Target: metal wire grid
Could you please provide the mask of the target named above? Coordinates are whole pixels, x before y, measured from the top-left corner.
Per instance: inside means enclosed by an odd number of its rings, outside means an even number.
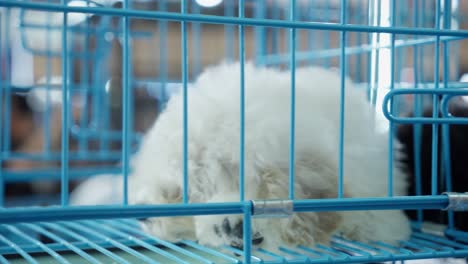
[[[239,203],[223,204],[189,204],[187,164],[187,100],[188,79],[187,54],[187,22],[199,22],[239,26],[240,61],[244,61],[244,26],[257,26],[289,29],[290,51],[280,60],[289,64],[291,71],[291,135],[294,135],[294,102],[295,70],[297,59],[303,54],[296,52],[296,29],[340,31],[341,43],[345,43],[347,34],[354,32],[391,34],[389,46],[392,55],[398,47],[436,43],[433,89],[419,90],[430,94],[441,93],[446,94],[450,89],[441,92],[440,87],[449,88],[448,71],[444,71],[444,83],[440,84],[437,72],[440,66],[439,53],[441,43],[466,38],[468,34],[467,30],[450,30],[446,22],[442,30],[440,26],[440,19],[436,19],[435,28],[412,28],[396,27],[395,12],[392,13],[391,26],[347,24],[345,11],[346,1],[341,0],[340,23],[301,22],[296,20],[295,8],[290,8],[289,21],[274,19],[244,18],[244,1],[239,1],[239,17],[225,17],[191,14],[187,12],[186,1],[182,1],[180,13],[131,10],[129,1],[124,1],[123,10],[103,7],[77,7],[65,6],[66,1],[62,0],[61,4],[9,1],[1,2],[1,6],[64,12],[78,12],[118,16],[123,18],[123,85],[124,90],[122,143],[124,147],[122,152],[124,188],[123,205],[127,205],[127,184],[129,165],[131,129],[130,102],[130,75],[129,22],[130,17],[181,22],[182,40],[182,80],[184,96],[184,181],[183,204],[164,206],[139,206],[80,208],[68,208],[68,185],[72,172],[67,165],[70,158],[68,150],[68,137],[62,136],[61,169],[60,176],[62,184],[61,208],[30,209],[32,208],[1,210],[0,221],[4,223],[107,218],[193,215],[227,213],[244,213],[244,252],[230,248],[231,255],[201,247],[193,242],[183,241],[184,246],[191,247],[235,263],[242,259],[244,263],[308,263],[380,261],[388,260],[464,256],[468,254],[465,243],[417,232],[410,241],[402,242],[402,248],[395,248],[378,242],[368,245],[340,240],[335,241],[332,248],[320,246],[316,249],[303,248],[295,249],[283,249],[284,255],[291,255],[292,259],[259,251],[274,259],[264,261],[251,252],[250,237],[250,222],[252,215],[252,203],[243,199],[244,176],[241,162],[240,179],[241,187]],[[204,263],[212,263],[204,257],[194,255],[178,246],[160,241],[137,232],[133,224],[131,231],[144,237],[131,236],[120,220],[88,221],[52,223],[5,225],[6,230],[36,246],[35,251],[46,252],[60,262],[65,263],[63,257],[54,253],[55,248],[50,244],[37,243],[37,239],[28,236],[20,228],[29,228],[55,241],[63,247],[93,262],[93,258],[76,245],[54,233],[48,233],[46,227],[62,232],[121,263],[125,263],[124,259],[105,249],[109,246],[117,248],[146,262],[154,263],[155,261],[128,247],[136,245],[180,263],[185,263],[169,253],[156,248],[153,243],[158,243]],[[389,198],[363,199],[333,199],[322,201],[293,201],[295,212],[305,211],[379,209],[444,209],[450,202],[446,195],[438,195],[435,187],[431,196],[392,198],[392,164],[390,159],[389,174]],[[17,253],[33,264],[33,258],[22,244],[16,244],[4,235],[1,240]],[[393,106],[391,96],[396,95],[395,77],[392,69],[390,80],[391,93],[387,96],[383,109],[389,119],[394,112],[393,107],[388,108],[388,102]],[[339,56],[342,78],[347,71],[346,56],[354,52],[342,44],[333,56]],[[62,27],[62,71],[66,74],[68,66],[67,45],[67,27]],[[448,115],[443,118],[413,119],[406,122],[420,123],[447,123]],[[63,74],[62,102],[70,102],[70,91],[67,81],[67,75]],[[429,38],[398,42],[394,37],[398,35],[424,36]],[[126,237],[126,242],[92,231],[97,226],[118,237]],[[339,198],[342,196],[342,162],[343,148],[341,143],[340,148]],[[294,166],[290,166],[290,199],[294,200]],[[449,228],[447,234],[454,234],[457,240],[466,241],[466,235]],[[243,114],[242,110],[240,153],[243,162]],[[290,162],[294,165],[294,136],[291,136]],[[91,240],[70,230],[77,228],[95,238]],[[69,107],[67,103],[62,117],[66,125],[69,117]],[[441,1],[437,1],[435,18],[441,17]],[[341,114],[344,117],[344,81],[342,85]],[[451,119],[450,123],[466,123],[465,120]],[[391,69],[395,68],[395,56],[391,56]],[[355,52],[369,52],[373,47],[364,48]],[[244,84],[241,80],[240,94],[243,99]],[[102,240],[109,244],[99,245],[94,241]],[[459,90],[455,93],[465,95],[467,91]],[[65,125],[61,135],[67,135],[67,129]],[[343,141],[343,125],[339,136]],[[438,107],[438,101],[433,101],[434,107]],[[436,186],[435,174],[432,185]],[[63,24],[68,24],[64,15]],[[433,166],[437,166],[437,160],[433,161]],[[395,10],[395,0],[391,9]],[[444,60],[444,70],[448,61]],[[393,157],[391,147],[389,157]],[[393,119],[395,123],[403,120]],[[448,54],[444,46],[444,55]],[[390,123],[390,132],[394,124]],[[291,0],[291,7],[296,4]],[[433,143],[433,150],[438,146]],[[4,180],[1,170],[0,178]],[[241,110],[244,103],[241,99]]]
[[[54,259],[57,263],[82,263],[86,262],[95,263],[149,263],[242,263],[243,251],[227,246],[220,250],[201,246],[194,241],[183,240],[175,244],[169,243],[148,235],[140,230],[135,220],[124,219],[93,221],[93,220],[6,225],[1,225],[2,233],[0,240],[0,251],[3,255],[0,259],[1,263],[39,263],[43,261]],[[281,248],[282,256],[261,249],[252,253],[251,263],[343,263],[376,262],[432,258],[455,257],[464,257],[468,252],[468,241],[454,241],[434,234],[415,232],[409,240],[402,242],[402,247],[398,248],[378,241],[367,244],[360,243],[335,237],[329,246],[321,245],[311,248],[302,246],[295,248]],[[45,238],[49,238],[47,242],[43,242]]]

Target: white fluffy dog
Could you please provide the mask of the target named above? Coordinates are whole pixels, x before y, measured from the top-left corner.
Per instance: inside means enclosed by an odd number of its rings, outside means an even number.
[[[188,91],[188,166],[190,203],[239,201],[240,83],[240,65],[236,63],[224,63],[207,69]],[[290,72],[267,68],[257,68],[248,62],[245,67],[245,199],[288,199],[289,150],[290,138]],[[338,73],[320,68],[298,68],[296,74],[295,188],[295,199],[337,198],[338,179],[340,77]],[[350,211],[346,212],[324,212],[298,213],[288,218],[260,219],[254,218],[252,224],[253,246],[273,250],[280,245],[312,245],[316,243],[327,243],[333,234],[341,234],[347,238],[361,241],[378,240],[390,243],[408,238],[410,231],[409,222],[401,211]],[[182,201],[183,135],[182,121],[183,115],[182,92],[174,95],[154,126],[145,137],[141,150],[132,160],[133,171],[130,198],[132,204],[157,204],[178,203]],[[344,197],[381,197],[387,195],[388,147],[388,136],[375,132],[373,110],[367,101],[364,93],[354,87],[350,81],[346,80],[344,167]],[[147,219],[142,223],[146,231],[165,240],[194,239],[205,245],[217,246],[223,244],[242,247],[242,215],[216,215],[210,216],[163,218],[156,217]],[[401,171],[394,169],[394,195],[404,195],[406,186],[405,179]]]

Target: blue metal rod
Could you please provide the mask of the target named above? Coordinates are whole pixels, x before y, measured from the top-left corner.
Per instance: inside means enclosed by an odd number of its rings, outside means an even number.
[[[296,61],[295,57],[296,53],[296,31],[293,27],[290,31],[289,41],[290,51],[290,62],[291,76],[290,85],[291,90],[290,121],[290,138],[289,161],[289,199],[293,200],[295,196],[294,186],[295,184],[295,125],[296,117],[295,113],[296,107],[296,86],[295,88],[296,80]],[[295,21],[296,17],[296,0],[290,0],[290,21]]]
[[[439,133],[438,124],[434,123],[432,126],[432,141],[431,174],[431,194],[436,195],[438,191],[438,137]],[[435,55],[434,72],[434,79],[435,89],[439,89],[439,79],[440,57],[440,38],[438,35],[435,47]],[[438,96],[433,96],[433,112],[432,114],[433,118],[437,118],[439,115],[439,100]],[[437,0],[436,5],[436,19],[435,28],[438,29],[440,28],[440,0]]]
[[[240,72],[240,162],[239,166],[240,188],[240,201],[244,201],[245,197],[245,73],[244,69],[245,63],[245,41],[244,26],[240,25],[239,28],[239,50]],[[244,0],[239,0],[239,17],[243,18],[245,14],[244,11]]]
[[[160,48],[159,49],[159,72],[161,85],[160,90],[161,88],[161,99],[158,103],[158,110],[161,111],[165,108],[166,101],[168,100],[166,91],[167,85],[168,76],[167,65],[169,65],[167,55],[167,50],[168,42],[167,38],[162,36],[167,36],[168,32],[168,28],[167,21],[158,21],[159,39]],[[158,1],[160,11],[166,11],[167,7],[166,0],[161,0],[163,1]]]
[[[43,180],[47,179],[54,180],[60,180],[62,176],[61,171],[57,168],[48,168],[44,169],[36,169],[33,171],[29,170],[19,171],[3,171],[4,182],[30,182],[36,180]],[[85,168],[73,169],[69,170],[69,175],[71,179],[76,179],[85,178],[99,174],[107,174],[111,173],[114,174],[121,173],[121,168],[116,166],[108,166],[104,167],[89,167]]]
[[[4,71],[3,70],[3,63],[0,63],[0,120],[3,120],[4,117],[2,113],[3,113],[4,105],[4,94],[5,86],[2,75]],[[0,169],[0,206],[4,206],[5,190],[4,174],[4,170]],[[3,56],[8,57],[8,52],[5,52],[2,45],[3,41],[1,37],[3,34],[3,26],[0,26],[0,54],[0,58],[3,58]],[[2,126],[4,127],[0,127],[0,152],[6,151],[5,150],[2,141],[4,132],[3,129],[8,129],[7,126]],[[4,168],[3,167],[3,159],[1,155],[0,156],[0,168]],[[0,24],[4,23],[2,22],[4,21],[0,20]],[[7,29],[9,27],[8,23],[7,25]],[[6,123],[5,121],[4,124]]]
[[[400,197],[372,198],[344,198],[332,199],[310,200],[300,200],[294,201],[294,212],[306,212],[310,210],[319,212],[320,211],[345,211],[368,210],[410,209],[424,208],[425,209],[443,209],[447,204],[447,197],[444,195],[439,195],[435,196],[422,196]]]
[[[199,15],[169,12],[150,11],[117,9],[113,8],[90,7],[74,7],[70,6],[66,7],[54,4],[41,3],[37,2],[22,2],[10,0],[6,0],[0,3],[0,6],[11,7],[18,7],[30,9],[51,11],[81,13],[86,13],[127,17],[144,18],[148,19],[161,20],[160,19],[187,22],[200,22],[216,24],[226,24],[256,26],[273,27],[304,29],[311,29],[333,31],[363,32],[420,35],[443,36],[451,36],[468,37],[468,30],[450,30],[430,29],[424,28],[418,29],[398,27],[394,28],[386,27],[371,26],[330,24],[314,22],[296,22],[278,20],[245,18],[243,19],[209,15]]]
[[[266,54],[266,46],[265,29],[261,27],[255,27],[255,51],[256,49],[255,56],[255,62],[258,64],[262,64],[262,60],[263,56]],[[255,19],[265,19],[265,0],[257,0],[256,2],[255,0],[254,15]],[[241,25],[243,24],[237,23],[233,23],[237,25]],[[238,18],[237,20],[243,20],[242,18]]]
[[[442,100],[441,108],[443,114],[448,112],[448,99],[449,99],[455,96],[464,96],[468,95],[468,89],[447,88],[447,89],[428,88],[412,89],[401,88],[390,91],[386,94],[383,100],[382,107],[383,113],[386,118],[393,122],[401,123],[405,123],[414,122],[414,124],[419,123],[427,123],[440,124],[444,123],[449,124],[464,124],[468,121],[466,118],[456,117],[446,118],[448,117],[442,118],[435,117],[429,118],[420,118],[416,117],[414,118],[396,117],[390,114],[388,109],[388,105],[391,98],[398,95],[415,95],[428,94],[440,96],[441,95],[445,95]]]
[[[243,235],[244,263],[249,264],[251,263],[252,245],[252,230],[251,226],[252,210],[252,203],[245,203],[245,205],[243,209],[244,213],[243,218]]]
[[[413,136],[414,158],[416,166],[414,166],[414,172],[416,181],[415,192],[417,196],[422,194],[421,166],[421,143],[422,127],[418,124],[414,124]],[[420,76],[419,72],[418,55],[420,54],[420,50],[418,48],[418,45],[413,46],[413,63],[414,85],[418,89]],[[421,96],[415,95],[414,98],[414,115],[419,118],[422,114]],[[414,27],[419,28],[419,1],[415,1],[413,9],[413,21]],[[417,220],[421,223],[423,220],[423,214],[422,210],[417,210]]]
[[[388,194],[389,198],[393,196],[393,163],[394,153],[393,155],[394,146],[393,142],[394,136],[394,124],[391,122],[389,122],[389,128],[388,147],[389,145],[388,154]],[[390,65],[390,90],[394,90],[395,78],[395,36],[393,33],[391,36],[391,49],[390,54],[391,58]],[[391,15],[391,26],[394,27],[396,23],[396,12],[395,1],[391,1],[391,5],[390,9]],[[390,113],[393,113],[395,108],[395,103],[392,99],[390,105]]]
[[[81,110],[80,121],[80,127],[87,127],[88,123],[88,96],[85,90],[79,93],[83,101],[83,105]],[[82,84],[89,85],[90,81],[90,73],[87,69],[88,64],[91,60],[91,54],[86,54],[84,60],[85,63],[81,62],[80,72],[80,76]],[[84,153],[88,150],[88,140],[84,137],[79,139],[78,148],[79,152]],[[90,33],[86,33],[84,38],[82,39],[82,43],[83,47],[87,47],[90,42]],[[89,31],[90,27],[89,23],[85,24],[86,31]],[[48,59],[50,58],[48,55]],[[49,67],[49,61],[48,64]]]
[[[346,62],[345,50],[346,40],[346,32],[342,31],[344,32],[340,32],[340,47],[341,51],[340,60],[340,120],[339,143],[338,170],[338,198],[342,198],[344,194],[343,186],[344,184],[344,141],[345,119],[345,96]],[[346,0],[341,0],[340,20],[342,25],[346,24]]]
[[[69,202],[69,156],[69,135],[68,131],[69,123],[69,111],[71,102],[70,99],[70,91],[68,88],[69,77],[68,66],[69,61],[67,52],[68,48],[68,36],[67,32],[68,22],[68,14],[66,8],[63,14],[62,43],[62,109],[63,107],[62,115],[61,144],[61,172],[62,176],[61,181],[61,206],[67,206]],[[66,0],[61,0],[61,4],[66,7]]]
[[[143,218],[157,216],[183,216],[206,215],[235,214],[243,214],[250,201],[243,202],[217,203],[177,204],[151,205],[135,205],[123,207],[119,206],[88,206],[74,207],[22,208],[13,208],[0,211],[0,223],[10,223],[27,222],[68,220],[89,219],[132,218]],[[398,197],[372,198],[347,198],[325,199],[303,200],[293,200],[294,212],[344,211],[365,210],[425,209],[442,209],[447,207],[449,198],[445,195],[436,195],[434,196],[420,196]]]
[[[10,133],[11,133],[10,129],[12,125],[11,114],[11,95],[12,91],[11,84],[11,70],[8,66],[4,68],[5,79],[3,83],[4,83],[4,96],[5,100],[4,105],[4,109],[2,109],[4,116],[3,125],[4,123],[3,142],[3,151],[11,151],[11,137]],[[4,44],[7,57],[8,59],[8,55],[11,55],[10,38],[10,30],[11,26],[5,26],[5,37]],[[10,17],[11,13],[11,9],[6,9],[5,16],[5,21],[11,21]]]
[[[50,40],[50,30],[51,29],[47,28],[47,34],[46,45],[47,49],[46,54],[47,52],[46,59],[46,93],[45,106],[45,110],[43,114],[43,127],[44,133],[43,137],[44,143],[44,147],[43,151],[46,156],[51,150],[51,135],[50,130],[51,108],[51,100],[50,91],[52,72],[52,57],[50,45],[51,45]],[[51,22],[51,16],[47,16],[46,22],[49,26]],[[26,36],[23,35],[22,42],[25,42]],[[65,104],[64,102],[62,108]]]
[[[331,46],[328,46],[322,49],[310,51],[300,52],[296,52],[296,62],[303,62],[308,60],[326,58],[332,58],[340,56],[341,52],[341,48],[328,48]],[[432,37],[420,39],[400,40],[395,41],[395,49],[400,49],[413,46],[417,46],[430,45],[435,43],[437,39]],[[373,50],[378,49],[391,48],[391,45],[375,45],[365,44],[367,45],[362,45],[347,47],[345,54],[349,56],[350,55],[371,53]],[[267,65],[285,63],[289,62],[289,53],[277,53],[275,54],[267,55],[262,58],[262,64]],[[459,37],[441,37],[441,41],[449,42],[450,41],[459,41],[463,39]]]
[[[129,68],[131,62],[129,57],[130,55],[129,38],[130,26],[130,22],[128,17],[124,17],[123,20],[123,66],[123,86],[122,84],[123,92],[123,124],[122,146],[123,172],[123,205],[128,205],[128,179],[130,168],[130,150],[130,144],[129,140],[130,136],[130,105],[131,103],[130,98],[131,94],[130,89],[130,75],[131,73]],[[123,5],[124,10],[129,10],[129,4],[128,0],[124,0]]]
[[[445,182],[445,191],[450,192],[452,191],[452,176],[451,157],[450,134],[450,127],[446,124],[442,124],[442,159],[444,172]],[[444,42],[443,49],[443,86],[446,90],[448,86],[450,68],[449,59],[449,43]],[[448,30],[451,26],[451,9],[452,5],[451,0],[445,0],[444,7],[444,28]],[[448,212],[448,228],[454,228],[454,216],[453,212]]]
[[[4,153],[0,153],[0,158],[5,159],[12,161],[18,160],[39,161],[61,161],[61,152],[53,152],[46,156],[39,154],[35,154],[12,152],[8,153]],[[84,153],[79,152],[75,153],[70,153],[69,158],[70,161],[81,160],[92,160],[96,161],[109,160],[113,160],[121,158],[121,155],[119,151],[115,151],[109,152],[102,154],[98,152],[94,151],[89,151]]]
[[[182,38],[181,42],[182,56],[182,72],[183,94],[183,158],[183,203],[187,204],[189,200],[188,171],[188,101],[188,61],[187,38],[187,28],[186,21],[182,21],[181,26]],[[186,0],[181,0],[181,11],[184,16],[187,12],[187,5]]]
[[[192,23],[192,28],[191,32],[192,40],[192,60],[193,64],[192,71],[192,76],[196,76],[201,72],[202,64],[201,57],[203,57],[202,53],[203,51],[201,48],[202,28],[202,24],[200,23]],[[191,2],[192,12],[196,14],[200,14],[200,6],[195,2],[197,1],[193,0]]]
[[[224,27],[225,29],[225,57],[226,57],[228,61],[230,61],[234,60],[234,45],[233,47],[234,41],[234,30],[233,26],[228,25]],[[234,1],[226,1],[224,5],[224,15],[228,17],[230,17],[234,16]]]

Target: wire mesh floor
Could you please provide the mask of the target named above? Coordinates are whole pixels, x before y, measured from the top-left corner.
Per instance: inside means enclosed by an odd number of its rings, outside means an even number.
[[[182,241],[177,244],[169,243],[148,235],[140,230],[136,220],[88,220],[84,221],[76,221],[49,223],[0,225],[0,263],[242,263],[242,251],[229,247],[215,249],[202,246],[193,241]],[[335,237],[330,247],[320,245],[313,247],[281,248],[283,255],[276,255],[261,249],[253,251],[251,263],[341,263],[376,262],[427,258],[468,257],[468,241],[456,241],[437,235],[419,232],[414,232],[410,240],[402,242],[400,249],[377,241],[367,244],[358,243]]]

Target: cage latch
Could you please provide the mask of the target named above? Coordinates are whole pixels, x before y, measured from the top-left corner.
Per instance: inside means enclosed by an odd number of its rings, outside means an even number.
[[[252,200],[253,206],[253,217],[260,218],[285,218],[291,216],[293,213],[293,200]]]
[[[443,210],[458,211],[468,211],[468,192],[463,193],[447,192],[443,193],[443,194],[448,196],[449,202],[448,206]]]

